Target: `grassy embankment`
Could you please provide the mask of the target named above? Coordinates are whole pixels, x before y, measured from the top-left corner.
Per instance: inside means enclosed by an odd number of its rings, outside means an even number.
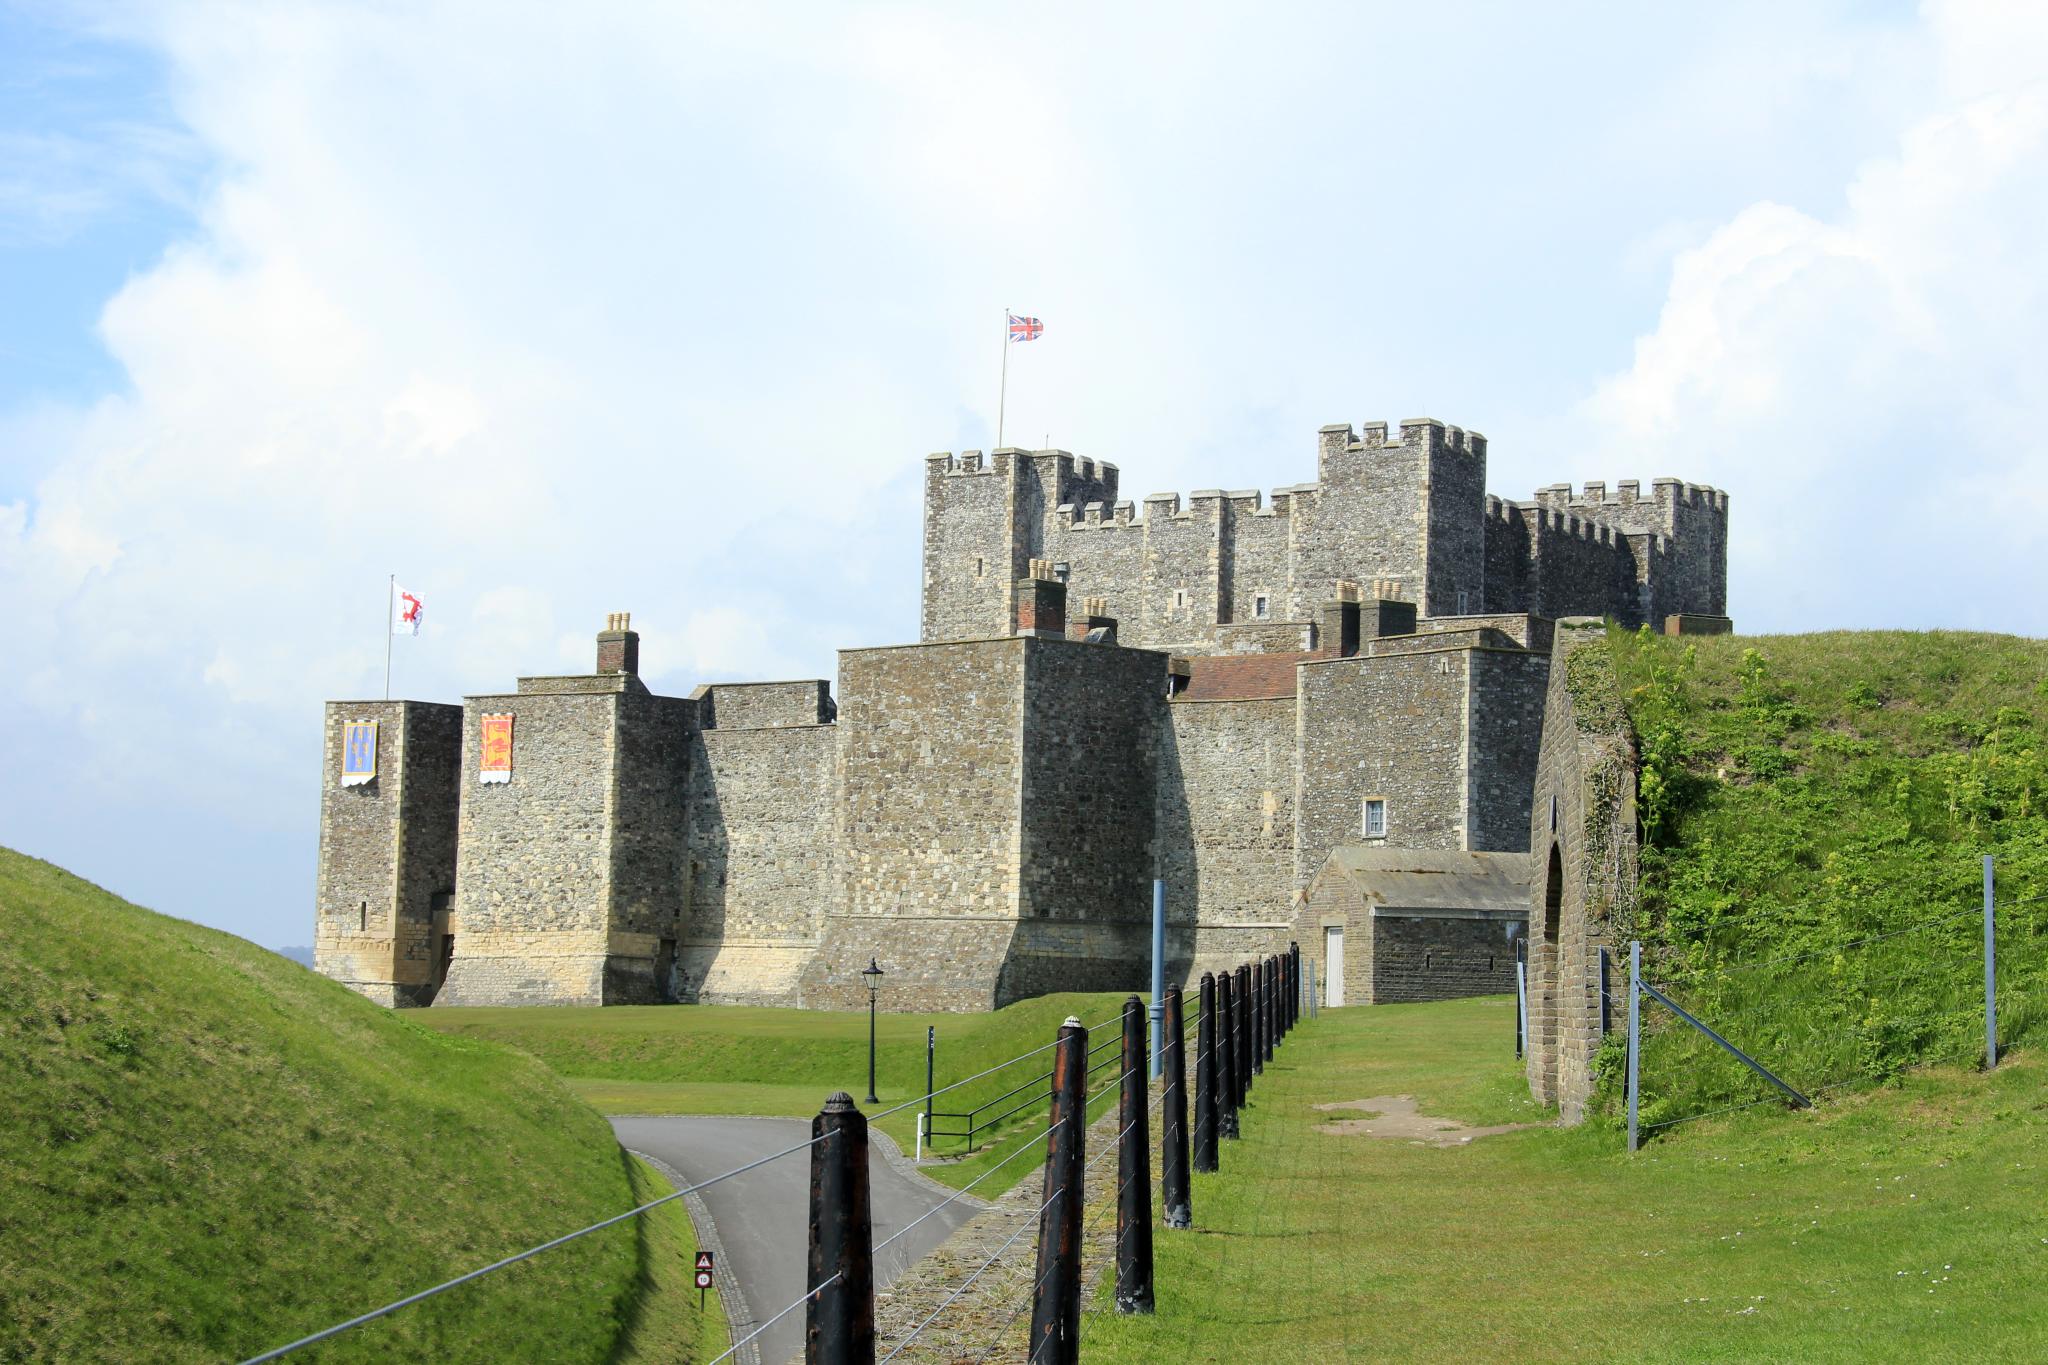
[[[522,1049],[546,1063],[589,1103],[609,1114],[749,1114],[811,1118],[834,1090],[860,1097],[867,1093],[868,1019],[864,1013],[716,1006],[662,1006],[595,1009],[479,1008],[421,1011],[415,1016],[431,1028],[456,1037],[486,1038]],[[1126,995],[1103,993],[1042,996],[986,1014],[879,1014],[877,1021],[877,1092],[885,1109],[924,1093],[926,1027],[938,1029],[937,1082],[943,1086],[1049,1044],[1069,1014],[1095,1026],[1091,1046],[1109,1042]],[[957,1187],[1008,1156],[1046,1121],[1044,1105],[1027,1105],[968,1156],[961,1141],[943,1140],[937,1151],[950,1159],[925,1167],[933,1178]],[[938,1098],[937,1110],[959,1112],[1030,1083],[1050,1069],[1050,1052],[1043,1051]],[[878,1125],[908,1153],[914,1148],[916,1108],[882,1118]],[[996,1193],[1035,1167],[1021,1157],[977,1192]],[[1109,1083],[1117,1074],[1114,1047],[1100,1052],[1094,1089]],[[1116,1103],[1112,1088],[1090,1107],[1093,1115]],[[962,1125],[940,1119],[939,1128]]]
[[[47,864],[0,849],[0,1213],[0,1359],[225,1360],[251,1355],[666,1192],[660,1177],[623,1160],[604,1121],[533,1060],[485,1043],[439,1036],[249,942],[140,909]],[[405,1310],[320,1348],[320,1360],[675,1359],[723,1342],[722,1323],[700,1321],[688,1279],[694,1241],[681,1202]]]
[[[1679,640],[1614,632],[1609,650],[1642,751],[1642,913],[1633,931],[1646,942],[1646,974],[1804,1089],[1867,1084],[1923,1063],[1972,1064],[1983,1052],[1981,855],[1995,854],[2000,882],[2000,1035],[2010,1045],[2036,1036],[2048,1014],[2048,777],[2048,641],[1965,633],[1856,632]],[[1678,1117],[1768,1093],[1734,1061],[1654,1008],[1643,1060],[1646,1122]]]
[[[1155,1232],[1158,1314],[1119,1319],[1103,1294],[1083,1324],[1083,1358],[1091,1362],[1371,1360],[2016,1360],[2048,1357],[2048,1210],[2039,1196],[2048,1156],[2048,1066],[2024,1051],[1989,1076],[1956,1067],[1906,1073],[1893,1086],[1841,1098],[1809,1114],[1759,1110],[1680,1128],[1631,1159],[1608,1130],[1531,1128],[1444,1150],[1396,1140],[1322,1134],[1316,1104],[1407,1092],[1429,1113],[1482,1124],[1535,1119],[1510,1046],[1509,1001],[1497,999],[1328,1011],[1293,1034],[1255,1088],[1241,1142],[1225,1144],[1221,1174],[1195,1176],[1193,1232]]]

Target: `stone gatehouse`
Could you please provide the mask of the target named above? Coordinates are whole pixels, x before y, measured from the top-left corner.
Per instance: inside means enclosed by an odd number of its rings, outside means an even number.
[[[1285,946],[1333,849],[1529,854],[1536,783],[1557,698],[1552,617],[1570,612],[1725,629],[1725,494],[1673,481],[1542,490],[1525,504],[1486,495],[1484,438],[1427,421],[1321,431],[1316,483],[1256,492],[1116,501],[1116,468],[1048,450],[934,455],[926,465],[923,630],[917,643],[842,650],[836,679],[706,685],[681,698],[653,694],[640,679],[638,636],[622,613],[599,634],[591,674],[533,677],[462,702],[332,702],[327,705],[315,951],[320,970],[392,1005],[696,1001],[850,1007],[866,1003],[857,970],[877,958],[897,1008],[984,1009],[1052,989],[1141,989],[1148,969],[1150,882],[1167,882],[1170,971],[1178,978]]]

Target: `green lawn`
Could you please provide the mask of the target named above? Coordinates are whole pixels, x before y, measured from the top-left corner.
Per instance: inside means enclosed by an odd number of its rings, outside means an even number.
[[[254,1354],[628,1208],[662,1185],[621,1154],[603,1120],[533,1059],[482,1041],[444,1037],[246,941],[137,908],[48,864],[0,849],[0,1360],[219,1361]],[[658,1298],[695,1247],[679,1202],[646,1226],[626,1223],[362,1327],[307,1357],[323,1361],[417,1359],[444,1361],[671,1359],[723,1330],[697,1321],[694,1293]]]
[[[1222,1173],[1195,1177],[1193,1232],[1155,1232],[1159,1313],[1120,1319],[1099,1301],[1083,1327],[1085,1361],[1566,1360],[1971,1360],[2048,1358],[2048,1070],[2022,1052],[1988,1078],[1965,1070],[1922,1071],[1802,1115],[1767,1109],[1675,1128],[1630,1159],[1612,1127],[1525,1129],[1451,1149],[1320,1132],[1313,1104],[1408,1092],[1429,1112],[1477,1124],[1536,1119],[1512,1055],[1509,1002],[1497,999],[1328,1011],[1295,1031],[1257,1085],[1240,1142],[1225,1145]]]
[[[727,1006],[608,1007],[603,1009],[476,1008],[417,1011],[412,1017],[438,1032],[514,1045],[542,1060],[593,1106],[609,1114],[741,1114],[813,1117],[829,1094],[842,1089],[860,1099],[867,1093],[868,1021],[866,1014]],[[878,1104],[863,1108],[880,1112],[924,1093],[926,1028],[938,1029],[937,1081],[942,1087],[1050,1044],[1069,1014],[1098,1027],[1091,1045],[1110,1041],[1126,994],[1051,994],[984,1014],[880,1014],[876,1022]],[[962,1185],[1010,1156],[1045,1120],[1044,1104],[1028,1104],[968,1154],[962,1141],[942,1140],[926,1173],[943,1182]],[[1040,1051],[938,1098],[937,1110],[959,1112],[1021,1087],[1012,1105],[1045,1088],[1038,1078],[1050,1069],[1050,1051]],[[880,1119],[878,1126],[909,1152],[914,1149],[918,1110],[914,1107]],[[978,1190],[994,1194],[1031,1169],[1029,1159],[1018,1159]],[[1097,1088],[1116,1076],[1111,1047],[1098,1054]],[[1092,1114],[1116,1103],[1112,1088],[1091,1109]]]

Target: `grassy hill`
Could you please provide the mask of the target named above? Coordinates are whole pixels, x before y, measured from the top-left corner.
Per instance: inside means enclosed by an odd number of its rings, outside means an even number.
[[[1994,855],[1998,870],[2001,1037],[2011,1044],[2037,1035],[2048,1006],[2048,640],[1965,633],[1852,632],[1679,640],[1613,631],[1608,644],[1642,750],[1642,937],[1650,976],[1805,1089],[1871,1083],[1923,1062],[1967,1064],[1982,1056],[1981,857]],[[1646,1119],[1674,1117],[1757,1093],[1757,1083],[1696,1035],[1668,1028],[1657,1011],[1658,1035],[1644,1045]]]
[[[662,1193],[659,1177],[625,1162],[604,1122],[537,1062],[492,1044],[437,1035],[249,942],[137,908],[50,865],[0,849],[0,1290],[0,1360],[238,1360]],[[653,1226],[622,1225],[371,1324],[320,1349],[318,1359],[602,1360],[640,1350],[687,1358],[698,1333],[693,1295],[655,1293],[694,1247],[678,1201]]]

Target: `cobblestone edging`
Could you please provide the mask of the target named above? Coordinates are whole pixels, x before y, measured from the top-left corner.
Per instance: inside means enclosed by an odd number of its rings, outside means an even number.
[[[683,1200],[692,1222],[699,1249],[714,1253],[714,1283],[726,1320],[729,1341],[736,1340],[753,1326],[750,1310],[738,1286],[707,1205],[697,1193],[684,1194]],[[670,1182],[672,1190],[683,1190],[692,1183],[673,1167],[653,1156],[628,1148],[629,1152],[656,1169]],[[735,1365],[762,1365],[757,1343],[750,1342],[727,1357]]]
[[[969,1362],[1022,1360],[1028,1345],[1030,1301],[1036,1264],[1038,1212],[1044,1200],[1042,1158],[1006,1193],[876,1296],[877,1358],[885,1357],[973,1275],[972,1283],[939,1313],[894,1359],[924,1365],[965,1365]],[[1084,1313],[1113,1258],[1117,1169],[1114,1142],[1118,1130],[1116,1105],[1110,1103],[1106,1113],[1091,1124],[1086,1135],[1087,1161],[1083,1215]],[[1150,1118],[1157,1149],[1158,1110]],[[1043,1144],[1042,1134],[1024,1140]]]

